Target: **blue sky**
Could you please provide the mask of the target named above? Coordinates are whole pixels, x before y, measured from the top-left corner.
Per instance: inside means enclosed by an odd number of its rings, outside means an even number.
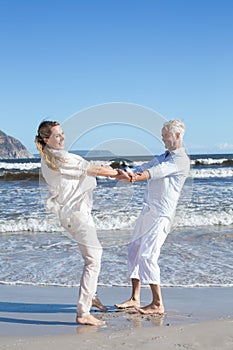
[[[185,143],[189,153],[233,153],[233,138],[232,134],[233,118],[233,1],[229,0],[98,0],[62,0],[46,0],[34,1],[0,0],[0,41],[1,45],[0,66],[0,110],[1,120],[0,129],[8,134],[18,138],[31,152],[35,153],[34,138],[38,125],[45,118],[56,119],[62,122],[79,111],[102,103],[117,102],[132,103],[147,107],[158,112],[167,120],[178,118],[184,120],[187,128]],[[88,137],[80,141],[80,148],[88,148],[90,145]]]

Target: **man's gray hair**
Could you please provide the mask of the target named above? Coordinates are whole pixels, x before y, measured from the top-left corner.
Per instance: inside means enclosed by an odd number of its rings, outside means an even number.
[[[163,127],[173,133],[175,133],[179,132],[182,138],[185,132],[185,127],[184,123],[180,120],[171,120],[169,121],[164,123]]]

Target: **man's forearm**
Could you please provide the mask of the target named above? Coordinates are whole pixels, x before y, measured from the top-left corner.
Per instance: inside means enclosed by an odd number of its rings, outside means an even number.
[[[150,179],[150,175],[148,171],[147,170],[141,173],[134,173],[130,174],[131,176],[131,182],[136,182],[145,181],[149,179]]]

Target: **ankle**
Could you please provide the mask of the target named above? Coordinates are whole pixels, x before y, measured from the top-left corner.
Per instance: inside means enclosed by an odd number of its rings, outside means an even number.
[[[164,308],[164,307],[163,303],[159,301],[154,301],[156,302],[152,301],[152,305],[153,305],[158,308]]]
[[[133,296],[130,298],[132,301],[137,301],[135,302],[140,301],[140,296]]]

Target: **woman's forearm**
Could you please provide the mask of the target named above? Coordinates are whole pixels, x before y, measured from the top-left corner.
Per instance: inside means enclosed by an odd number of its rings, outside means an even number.
[[[118,171],[110,166],[91,166],[88,170],[87,168],[87,173],[88,175],[97,176],[114,177],[118,174]]]

